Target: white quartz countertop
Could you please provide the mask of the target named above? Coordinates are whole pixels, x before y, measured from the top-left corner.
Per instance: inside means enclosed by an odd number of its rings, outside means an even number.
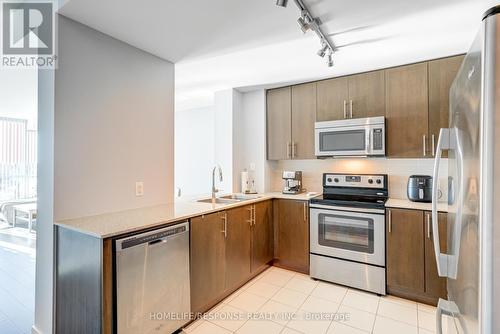
[[[385,206],[389,208],[393,208],[412,209],[417,210],[432,211],[432,204],[430,203],[413,202],[407,199],[399,199],[389,198],[386,203]],[[447,204],[443,202],[444,203],[438,203],[438,211],[443,212],[448,212]]]
[[[86,217],[72,219],[59,221],[54,224],[99,238],[107,238],[151,228],[176,222],[198,216],[254,203],[275,198],[283,199],[302,200],[307,200],[319,195],[318,193],[312,194],[304,193],[293,195],[274,192],[253,195],[259,197],[257,198],[229,204],[223,204],[201,203],[194,200],[181,201],[163,205],[135,209]]]

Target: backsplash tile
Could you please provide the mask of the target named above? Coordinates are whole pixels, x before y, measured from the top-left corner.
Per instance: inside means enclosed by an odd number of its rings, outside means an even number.
[[[400,159],[372,158],[370,159],[340,159],[296,160],[288,160],[276,162],[269,164],[271,173],[271,191],[281,191],[283,184],[281,176],[283,170],[301,170],[303,173],[303,186],[309,191],[322,192],[322,174],[326,172],[344,173],[389,174],[389,196],[392,198],[403,199],[407,198],[406,190],[408,177],[415,174],[424,175],[433,175],[434,159]],[[446,198],[446,181],[447,159],[443,159],[441,170],[443,171],[439,181],[441,190],[443,194],[442,199]]]

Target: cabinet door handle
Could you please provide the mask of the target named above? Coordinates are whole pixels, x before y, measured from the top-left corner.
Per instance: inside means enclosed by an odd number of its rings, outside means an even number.
[[[291,153],[290,152],[291,146],[290,142],[287,142],[287,150],[286,157],[289,158],[291,157]]]
[[[253,206],[249,206],[251,207],[246,209],[249,211],[250,217],[248,220],[245,221],[248,222],[250,225],[251,227],[253,224]]]
[[[307,222],[307,205],[304,201],[303,206],[304,222]]]
[[[224,238],[227,238],[227,214],[228,213],[224,212],[221,218],[223,221],[223,230],[220,232],[224,233]]]
[[[256,224],[256,207],[257,206],[253,205],[253,220],[255,226]]]
[[[423,155],[425,158],[426,154],[426,150],[427,152],[426,145],[426,135],[423,135]]]
[[[429,213],[427,213],[426,216],[427,220],[426,218],[427,230],[427,238],[430,239],[431,237],[431,225],[430,227],[431,222],[431,218]]]
[[[392,211],[390,210],[388,210],[388,232],[391,233],[392,233]]]
[[[295,158],[296,154],[296,143],[292,141],[291,148],[292,146],[292,158]]]
[[[353,116],[353,100],[350,100],[350,117],[352,120]]]
[[[435,156],[435,136],[433,133],[431,137],[432,152],[432,156]]]
[[[344,119],[348,118],[347,117],[347,109],[346,111],[347,107],[347,101],[345,100],[343,101],[343,105]]]

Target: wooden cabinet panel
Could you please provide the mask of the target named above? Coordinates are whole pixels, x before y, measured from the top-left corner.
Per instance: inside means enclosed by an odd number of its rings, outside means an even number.
[[[305,273],[309,273],[309,231],[308,204],[306,201],[284,200],[280,200],[275,201],[277,217],[275,223],[277,239],[275,243],[277,259],[276,265]]]
[[[386,232],[387,238],[387,263],[386,267],[387,273],[387,282],[389,293],[392,287],[414,293],[425,293],[424,278],[424,234],[423,211],[414,210],[392,209],[387,209],[387,216]]]
[[[270,160],[284,160],[290,158],[291,130],[291,87],[286,87],[267,91],[267,158]]]
[[[381,116],[385,116],[385,70],[381,70],[350,76],[348,77],[349,103],[349,113],[352,118],[360,118]]]
[[[441,128],[447,128],[449,123],[449,96],[452,83],[456,76],[465,56],[455,56],[457,57],[452,57],[435,60],[428,63],[429,79],[428,85],[429,87],[429,131],[430,145],[429,152],[434,156],[440,129]]]
[[[226,290],[231,290],[237,287],[250,276],[251,244],[251,227],[250,223],[251,213],[251,206],[245,206],[232,209],[226,211],[227,226],[226,227],[227,231],[225,243],[225,259],[226,263],[225,274]]]
[[[273,260],[273,231],[272,208],[272,201],[262,201],[264,202],[259,202],[254,205],[255,217],[252,229],[252,250],[251,269],[252,273],[256,272],[268,263]]]
[[[427,294],[433,297],[437,300],[439,298],[447,299],[447,289],[446,278],[438,277],[437,268],[435,257],[432,230],[432,212],[425,212],[425,268],[425,290]],[[447,252],[447,213],[438,213],[438,219],[440,247],[442,254]]]
[[[417,157],[432,156],[424,152],[424,148],[428,143],[424,144],[428,139],[428,95],[427,62],[417,64],[399,67],[386,70],[386,126],[387,138],[386,143],[387,147],[386,152],[389,157]]]
[[[346,118],[347,104],[349,98],[348,89],[348,81],[347,77],[342,77],[340,78],[330,79],[317,82],[317,100],[316,121],[326,121],[337,120]]]
[[[309,83],[293,86],[292,87],[292,146],[292,158],[297,159],[314,159],[315,157],[314,129],[316,116],[316,83]]]
[[[225,212],[219,212],[191,219],[190,236],[190,262],[191,308],[193,312],[197,312],[204,311],[207,305],[217,299],[224,292],[225,286],[225,243],[223,231],[224,227],[224,223],[222,217]]]

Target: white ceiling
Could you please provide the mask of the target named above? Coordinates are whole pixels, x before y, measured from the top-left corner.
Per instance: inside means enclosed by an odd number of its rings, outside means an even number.
[[[203,106],[212,104],[214,91],[237,87],[243,90],[309,80],[364,71],[466,52],[479,27],[482,13],[499,0],[304,0],[313,14],[322,20],[325,32],[331,35],[339,50],[335,55],[335,66],[329,69],[316,53],[320,41],[311,33],[303,35],[298,28],[296,22],[298,11],[291,0],[287,8],[275,7],[275,0],[153,0],[140,2],[136,0],[70,0],[60,9],[60,13],[66,16],[158,56],[176,63],[176,104],[178,110]]]

